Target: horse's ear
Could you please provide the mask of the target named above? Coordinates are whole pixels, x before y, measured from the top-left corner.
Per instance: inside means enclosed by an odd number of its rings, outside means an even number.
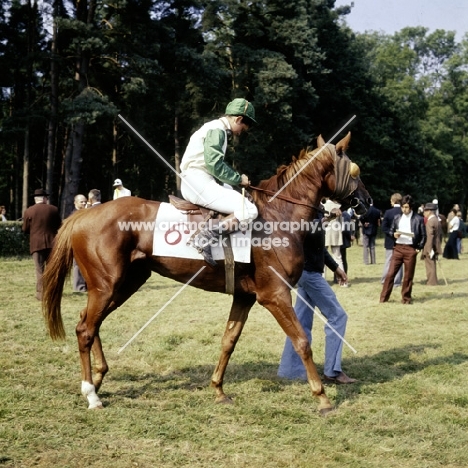
[[[320,148],[324,146],[326,145],[324,144],[326,144],[324,139],[323,139],[322,135],[319,135],[317,139],[317,144],[318,148]]]
[[[307,153],[308,150],[304,148],[302,149],[301,149],[300,153],[297,159],[299,160],[305,157],[306,157]]]
[[[345,152],[347,149],[348,148],[351,136],[351,132],[347,132],[349,133],[340,141],[336,144],[336,150],[337,154],[341,154]]]

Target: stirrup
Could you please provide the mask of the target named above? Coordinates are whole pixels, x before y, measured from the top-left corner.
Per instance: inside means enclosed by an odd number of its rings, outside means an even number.
[[[196,249],[203,257],[205,262],[213,267],[218,266],[212,255],[210,241],[217,236],[210,230],[202,230],[190,241],[190,245]]]

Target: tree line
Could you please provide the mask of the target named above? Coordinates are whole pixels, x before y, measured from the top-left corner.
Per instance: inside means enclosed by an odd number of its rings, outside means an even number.
[[[164,200],[179,189],[178,178],[118,117],[122,116],[177,170],[190,134],[205,121],[222,115],[228,101],[241,96],[254,103],[259,124],[229,148],[228,161],[256,182],[273,174],[280,164],[286,163],[304,147],[313,146],[320,133],[327,141],[355,115],[354,119],[336,138],[337,142],[349,129],[352,133],[349,156],[361,166],[361,176],[379,208],[386,209],[392,192],[410,193],[421,204],[437,197],[444,211],[456,202],[466,207],[467,193],[468,37],[457,43],[454,32],[416,27],[405,28],[391,36],[379,33],[356,34],[345,23],[352,6],[335,7],[335,0],[100,0],[49,0],[39,4],[36,0],[6,0],[0,4],[0,205],[6,205],[9,219],[17,219],[32,200],[33,189],[44,186],[64,217],[72,211],[74,195],[99,187],[105,201],[112,198],[112,182],[118,176],[135,196]]]

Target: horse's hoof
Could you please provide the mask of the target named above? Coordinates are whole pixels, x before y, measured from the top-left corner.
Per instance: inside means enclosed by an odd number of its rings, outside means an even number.
[[[331,414],[335,411],[333,407],[329,407],[327,408],[323,408],[319,410],[319,412],[320,416],[325,417]]]
[[[91,410],[97,410],[104,409],[104,407],[102,403],[102,402],[99,401],[99,402],[93,405],[94,406],[89,405],[88,409]]]
[[[215,401],[216,404],[234,404],[233,400],[227,396],[226,395],[222,395],[224,396],[217,397]]]

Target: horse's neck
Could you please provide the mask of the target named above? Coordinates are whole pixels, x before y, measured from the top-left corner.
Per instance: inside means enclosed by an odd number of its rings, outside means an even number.
[[[322,195],[321,187],[312,189],[307,191],[307,195],[294,191],[288,186],[278,187],[275,180],[272,178],[258,183],[259,188],[267,191],[268,193],[254,192],[253,197],[260,214],[264,219],[274,221],[283,221],[285,220],[293,222],[310,221],[316,218]]]

